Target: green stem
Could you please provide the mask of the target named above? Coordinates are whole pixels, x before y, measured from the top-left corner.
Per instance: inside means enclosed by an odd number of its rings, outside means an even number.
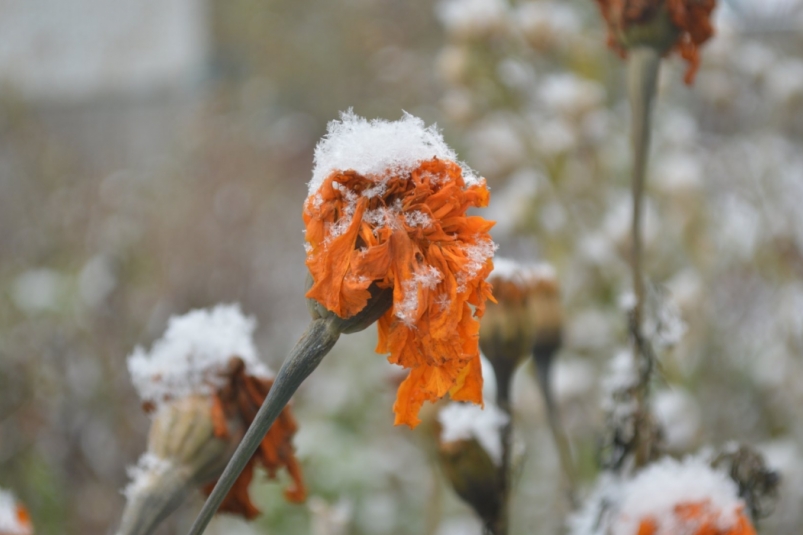
[[[557,449],[561,466],[566,478],[567,486],[566,493],[570,504],[574,509],[578,504],[576,498],[576,480],[574,462],[572,458],[571,445],[560,418],[552,389],[551,374],[552,365],[558,346],[551,344],[547,346],[536,346],[533,351],[533,355],[539,384],[545,404],[548,423]]]
[[[208,498],[190,530],[189,535],[201,535],[223,500],[256,450],[272,424],[287,404],[299,386],[319,364],[323,358],[332,348],[340,336],[340,331],[332,319],[317,319],[312,321],[307,330],[294,348],[281,368],[270,391],[245,435]]]
[[[631,262],[635,302],[632,312],[630,328],[634,346],[634,357],[640,377],[640,382],[636,397],[639,408],[639,414],[647,414],[646,409],[649,381],[652,370],[652,360],[645,348],[645,343],[642,330],[645,290],[642,269],[642,237],[643,199],[650,140],[652,105],[656,92],[657,79],[661,58],[659,51],[649,46],[635,46],[628,51],[628,63],[627,80],[631,111],[631,138],[633,150],[633,167],[632,184],[633,214],[631,231],[632,239],[632,251]],[[636,436],[636,464],[640,466],[647,460],[645,456],[649,448],[647,437]]]
[[[500,498],[500,506],[498,516],[488,528],[492,535],[507,535],[509,530],[511,473],[511,465],[513,422],[510,390],[512,378],[515,367],[516,360],[497,359],[500,364],[495,367],[495,372],[497,392],[497,406],[507,415],[508,420],[501,430],[502,454],[498,479]]]

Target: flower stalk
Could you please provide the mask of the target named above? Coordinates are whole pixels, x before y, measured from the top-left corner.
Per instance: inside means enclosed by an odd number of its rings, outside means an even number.
[[[341,334],[359,331],[374,323],[392,304],[392,292],[371,287],[372,296],[365,308],[359,313],[348,319],[341,318],[312,303],[309,308],[313,319],[307,329],[286,359],[279,372],[269,393],[205,503],[190,530],[188,535],[198,535],[202,534],[237,479],[254,454],[266,433],[304,380],[311,374],[333,347]]]
[[[576,476],[571,451],[571,445],[559,414],[552,387],[551,376],[552,365],[560,344],[537,344],[532,351],[537,373],[537,378],[544,401],[548,423],[556,445],[562,470],[566,478],[566,495],[572,508],[577,507],[576,488]]]
[[[322,359],[332,349],[340,334],[332,319],[316,319],[311,322],[307,330],[293,349],[277,375],[275,382],[254,420],[244,436],[192,526],[188,535],[198,535],[203,533],[214,514],[257,449],[266,433],[302,382],[318,366]]]
[[[640,45],[629,49],[628,55],[627,78],[628,92],[631,109],[631,138],[633,154],[632,185],[631,266],[633,290],[635,299],[630,318],[630,331],[636,368],[639,374],[639,383],[635,395],[638,406],[638,414],[647,414],[648,392],[654,361],[648,342],[644,337],[642,328],[643,322],[645,291],[642,261],[643,245],[642,231],[644,203],[644,190],[649,152],[652,106],[656,92],[657,78],[662,54],[657,48],[647,45]],[[651,434],[640,433],[648,426],[637,425],[635,441],[635,460],[637,466],[643,466],[649,459],[651,447],[649,438]]]
[[[497,394],[497,405],[508,418],[507,422],[501,429],[502,456],[498,471],[500,502],[499,514],[493,525],[489,526],[492,535],[507,535],[509,531],[510,498],[511,490],[511,462],[513,427],[511,399],[510,393],[513,374],[516,368],[516,360],[506,361],[508,365],[495,367]]]

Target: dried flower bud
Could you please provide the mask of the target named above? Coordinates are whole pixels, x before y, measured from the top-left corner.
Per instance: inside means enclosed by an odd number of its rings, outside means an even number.
[[[508,259],[496,258],[494,269],[488,279],[492,286],[496,304],[488,304],[481,324],[480,335],[480,345],[484,353],[497,370],[502,363],[507,367],[514,367],[531,352],[550,359],[561,343],[563,315],[559,291],[553,268],[544,264],[522,265]]]
[[[7,491],[0,489],[0,535],[34,535],[33,527],[28,513],[24,506],[15,499],[14,495]]]
[[[503,489],[502,472],[499,468],[502,454],[501,429],[510,422],[508,416],[493,404],[486,402],[485,410],[473,405],[453,403],[446,405],[439,413],[437,430],[439,449],[439,462],[444,474],[456,492],[477,514],[486,526],[491,526],[499,517],[503,503]]]
[[[699,47],[713,35],[714,31],[710,19],[717,0],[596,0],[609,29],[609,46],[625,57],[628,48],[639,46],[647,46],[657,49],[662,55],[674,49],[690,64],[684,79],[687,84],[691,84],[700,62]]]
[[[148,534],[181,503],[189,492],[219,475],[236,447],[238,441],[218,437],[221,423],[215,413],[215,404],[210,397],[195,395],[172,401],[162,405],[154,416],[148,439],[147,451],[131,471],[132,481],[124,491],[127,501],[118,535]],[[245,429],[240,425],[226,431],[231,436],[240,436]]]

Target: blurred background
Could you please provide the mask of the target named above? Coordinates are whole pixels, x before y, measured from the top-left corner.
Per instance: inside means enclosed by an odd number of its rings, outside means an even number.
[[[30,509],[37,534],[112,534],[122,512],[126,470],[143,451],[148,424],[125,368],[127,354],[161,336],[169,316],[222,302],[237,302],[258,320],[257,343],[264,360],[276,370],[309,321],[303,296],[304,260],[301,213],[315,144],[339,111],[351,107],[362,116],[395,119],[405,110],[443,128],[446,139],[492,186],[492,203],[485,216],[498,221],[494,234],[503,256],[555,264],[567,312],[565,344],[555,375],[557,393],[586,484],[595,478],[595,447],[603,431],[600,380],[612,358],[628,346],[623,298],[628,291],[629,155],[622,61],[605,48],[605,32],[592,0],[417,0],[308,0],[11,0],[0,3],[0,486],[12,489]],[[721,0],[715,14],[718,34],[703,50],[703,64],[693,87],[681,83],[685,66],[676,56],[663,63],[657,107],[646,224],[647,271],[652,287],[650,326],[663,363],[654,403],[673,453],[682,454],[737,439],[759,447],[782,474],[781,500],[762,526],[764,533],[793,533],[803,522],[803,292],[803,3],[798,0]],[[282,501],[282,484],[258,482],[252,487],[264,515],[251,525],[228,517],[217,520],[212,533],[410,534],[479,535],[479,524],[444,484],[435,461],[434,440],[424,424],[414,431],[393,427],[391,409],[399,373],[373,350],[376,334],[371,331],[345,337],[297,394],[294,407],[301,429],[295,438],[311,497],[302,507]],[[518,453],[512,533],[557,534],[568,511],[558,485],[559,467],[530,368],[524,367],[514,384]],[[183,532],[201,505],[197,494],[165,523],[160,534]]]

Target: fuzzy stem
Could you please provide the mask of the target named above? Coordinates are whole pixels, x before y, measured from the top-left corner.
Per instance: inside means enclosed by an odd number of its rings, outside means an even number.
[[[567,486],[566,493],[570,504],[573,508],[577,506],[576,495],[576,480],[574,464],[572,457],[571,446],[559,415],[552,388],[551,375],[552,364],[558,347],[550,345],[542,347],[536,346],[533,351],[533,355],[539,384],[545,404],[548,422],[559,456],[561,466],[566,478]]]
[[[266,398],[252,423],[208,498],[190,530],[189,535],[201,535],[223,500],[258,447],[268,430],[299,386],[319,364],[323,358],[331,349],[339,338],[341,331],[335,327],[333,319],[317,319],[312,321],[308,328],[282,366]]]
[[[632,192],[633,212],[631,232],[632,242],[632,253],[631,262],[635,303],[633,307],[630,324],[634,356],[640,379],[636,395],[639,410],[639,414],[647,414],[646,408],[649,382],[652,371],[652,359],[645,347],[642,329],[645,291],[642,263],[642,238],[643,200],[650,139],[652,105],[656,90],[657,78],[661,57],[659,51],[649,46],[635,46],[628,51],[627,83],[631,109],[631,138],[633,150]],[[636,436],[636,466],[643,465],[647,460],[646,456],[649,449],[647,437]]]

